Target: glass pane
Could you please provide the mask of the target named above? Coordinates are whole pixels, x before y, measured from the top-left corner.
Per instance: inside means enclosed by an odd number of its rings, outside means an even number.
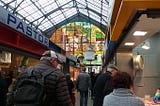
[[[17,16],[22,19],[25,18],[31,22],[33,21],[34,24],[37,25],[42,21],[43,24],[42,24],[38,27],[42,30],[48,29],[48,28],[53,26],[53,24],[51,23],[57,24],[63,21],[67,18],[69,18],[74,15],[77,14],[77,10],[79,10],[79,12],[85,15],[90,17],[96,21],[97,21],[105,25],[107,24],[105,23],[109,23],[112,12],[113,4],[114,4],[114,0],[74,0],[0,0],[7,4],[8,2],[8,10],[12,12],[14,9],[15,8],[16,8],[16,12],[22,15],[23,16],[17,15]],[[1,1],[0,4],[0,5],[4,5]],[[48,18],[44,20],[44,17],[46,17]],[[90,8],[88,9],[90,10],[86,10],[87,9],[86,7]],[[52,10],[53,12],[52,14],[50,13]],[[102,18],[101,15],[99,15],[102,14]],[[88,12],[88,11],[89,11],[89,15]],[[47,14],[48,12],[49,14]],[[96,13],[100,13],[98,14]],[[44,16],[45,15],[47,16]],[[49,19],[51,20],[48,20]],[[48,25],[45,25],[46,24]]]
[[[86,9],[80,9],[79,11],[85,15],[88,16],[88,13]]]
[[[57,2],[59,6],[63,6],[64,4],[68,4],[68,2],[72,2],[72,0],[57,0]]]
[[[61,14],[53,18],[55,20],[54,24],[57,24],[62,21],[66,19],[65,18],[63,14]]]
[[[59,10],[60,11],[57,11],[51,14],[50,17],[53,18],[60,15],[61,14],[63,13]]]
[[[64,13],[66,17],[67,18],[68,18],[76,14],[77,12],[78,11],[74,8],[70,8],[72,9],[66,9],[65,8]]]
[[[86,0],[76,0],[77,2],[77,4],[81,4],[85,6],[87,5],[86,2]]]
[[[45,0],[42,2],[38,2],[37,4],[40,8],[42,11],[42,12],[47,13],[48,13],[53,10],[57,9],[58,7],[56,3],[57,2],[55,2],[51,0],[47,1],[49,0]]]

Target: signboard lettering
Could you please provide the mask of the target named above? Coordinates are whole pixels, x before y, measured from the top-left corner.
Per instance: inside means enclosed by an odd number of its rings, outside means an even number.
[[[40,43],[46,45],[48,48],[49,46],[49,39],[41,34],[33,28],[32,27],[28,25],[20,19],[15,16],[14,15],[10,13],[2,7],[0,7],[0,15],[1,13],[0,18],[0,22],[7,25],[8,26],[16,30],[17,31],[21,32],[22,33],[30,38],[35,40]]]

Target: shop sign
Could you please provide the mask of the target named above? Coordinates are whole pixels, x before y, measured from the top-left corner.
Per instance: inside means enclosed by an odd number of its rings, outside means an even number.
[[[0,5],[0,15],[1,13],[0,18],[0,23],[2,23],[16,30],[17,31],[22,33],[28,37],[35,40],[40,43],[46,45],[48,48],[49,46],[49,39],[41,34],[33,28],[32,27],[28,25],[23,21],[17,17],[13,15],[13,14],[6,10],[2,7]]]

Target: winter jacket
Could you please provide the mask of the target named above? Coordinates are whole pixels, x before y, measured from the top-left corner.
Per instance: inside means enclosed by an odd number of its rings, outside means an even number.
[[[119,89],[114,89],[114,90],[113,92],[106,96],[105,97],[103,102],[103,106],[144,106],[144,103],[141,98],[138,97],[134,95],[133,94],[129,89],[121,88],[117,88]]]
[[[112,78],[111,73],[107,71],[108,72],[99,75],[96,81],[94,89],[95,95],[94,101],[93,102],[93,106],[102,106],[103,102],[103,99],[105,95],[107,95],[113,91],[112,82]]]
[[[61,71],[57,69],[55,70],[51,64],[50,62],[46,60],[42,60],[38,65],[34,66],[35,69],[37,69],[33,71],[33,74],[37,76],[41,76],[41,73],[45,71],[45,70],[52,69],[54,70],[52,73],[47,76],[46,77],[44,81],[47,98],[46,101],[48,103],[47,106],[72,106],[72,104],[70,98],[67,84],[66,79],[64,75]],[[27,72],[24,72],[20,74],[17,81],[18,81],[28,76]],[[15,87],[16,89],[16,86]]]
[[[7,82],[5,81],[6,80],[1,77],[0,78],[0,106],[6,106],[6,102],[7,98],[6,95],[8,91]]]
[[[81,72],[78,76],[76,80],[76,88],[81,91],[88,91],[88,89],[91,89],[91,80],[89,74],[85,72]]]

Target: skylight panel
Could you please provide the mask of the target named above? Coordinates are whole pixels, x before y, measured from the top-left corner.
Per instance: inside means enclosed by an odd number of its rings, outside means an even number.
[[[102,21],[103,21],[108,24],[109,18],[107,17],[102,16]]]
[[[88,7],[95,11],[99,12],[100,13],[101,12],[101,8],[99,8],[93,5],[88,5]]]
[[[68,18],[72,16],[77,13],[77,10],[74,8],[70,8],[72,9],[68,9],[66,10],[68,11],[64,10],[64,15],[65,13],[66,18]]]
[[[42,25],[45,27],[42,29],[40,30],[45,30],[53,26],[53,24],[47,19],[46,19],[41,23],[40,27]]]
[[[64,9],[69,9],[73,8],[73,2],[70,2],[66,4],[61,8]]]
[[[29,15],[30,13],[27,11],[23,9],[22,10],[18,12],[20,14],[25,17]]]
[[[69,2],[73,0],[57,0],[58,5],[61,6],[68,3]]]
[[[89,3],[94,5],[98,7],[101,7],[101,0],[93,0],[93,2],[89,1],[88,0]]]
[[[8,10],[13,11],[12,9],[16,8],[16,12],[17,12],[23,16],[25,18],[31,22],[33,21],[33,24],[38,25],[41,23],[41,25],[37,28],[40,28],[42,30],[48,29],[50,27],[63,21],[67,19],[66,18],[72,17],[73,15],[77,14],[77,7],[79,11],[79,12],[87,16],[88,16],[96,21],[101,23],[105,25],[110,21],[110,17],[111,17],[114,0],[23,0],[25,1],[19,0],[1,0],[7,4],[8,2],[9,4],[9,6]],[[0,5],[5,5],[0,2]],[[53,11],[52,15],[51,13],[50,15],[51,11]],[[86,10],[87,8],[86,7],[90,8],[87,10]],[[87,19],[89,17],[86,17],[86,18]],[[9,3],[10,1],[12,3]],[[15,7],[19,6],[18,7],[18,8]],[[46,16],[43,15],[46,14]],[[21,3],[20,5],[18,4]],[[14,8],[9,8],[12,7]],[[47,14],[48,12],[49,14]],[[89,11],[89,14],[88,13]],[[45,25],[46,24],[48,25]]]
[[[101,14],[106,17],[108,17],[109,13],[110,12],[106,11],[102,10]]]
[[[18,7],[16,6],[22,1],[16,0],[18,1],[14,0],[16,1],[10,3],[9,5],[14,8]],[[22,4],[24,2],[23,0]]]
[[[24,9],[22,9],[19,11],[17,12],[20,14],[21,14],[26,18],[31,21],[32,21],[37,18],[41,17],[43,14],[37,9],[33,6],[31,6],[35,8],[30,8],[28,7]],[[32,18],[31,19],[31,17],[32,17]]]
[[[90,17],[95,20],[99,22],[100,22],[101,17],[97,15],[90,11],[89,10]]]
[[[51,14],[50,17],[53,18],[63,13],[59,10],[60,11],[57,11]]]
[[[8,3],[12,1],[13,0],[4,0],[3,2],[7,4]]]
[[[86,7],[86,6],[79,3],[77,3],[77,7],[80,9],[85,9]]]
[[[105,25],[105,26],[108,25],[108,23],[106,23],[106,21],[102,20],[102,22],[101,22],[102,24]],[[107,21],[108,22],[108,21]]]
[[[29,3],[25,1],[24,2],[23,1],[19,7],[21,8],[17,8],[17,12],[18,11],[25,8],[30,6],[32,3],[31,2]]]
[[[39,28],[40,29],[43,31],[45,31],[47,29],[44,25],[40,25]]]
[[[62,14],[60,14],[54,17],[52,17],[53,19],[57,21],[57,20],[61,20],[65,19],[64,15]]]
[[[88,16],[88,13],[86,9],[81,9],[79,10],[81,14],[82,13],[87,16]]]
[[[97,1],[99,2],[93,1],[95,2],[88,1],[88,6],[97,7],[97,8],[101,8],[101,2],[98,0]]]
[[[108,11],[111,11],[107,9],[110,8],[108,7],[110,6],[103,3],[102,6],[103,4],[103,10]]]
[[[0,6],[3,6],[4,5],[0,0]]]
[[[78,5],[79,3],[85,6],[87,5],[86,2],[86,0],[76,0]]]
[[[56,20],[54,24],[56,25],[57,24],[65,20],[65,17],[62,15],[58,16],[53,19]]]
[[[41,18],[33,22],[33,24],[37,25],[38,24],[44,21],[44,17],[42,18]]]
[[[41,9],[45,14],[46,12],[49,13],[50,11],[57,9],[59,7],[57,6],[56,2],[53,2],[52,0],[49,1],[48,0],[44,2],[44,5],[43,2],[39,2],[37,4],[39,6],[39,8],[41,8]],[[48,2],[47,1],[48,1]]]

